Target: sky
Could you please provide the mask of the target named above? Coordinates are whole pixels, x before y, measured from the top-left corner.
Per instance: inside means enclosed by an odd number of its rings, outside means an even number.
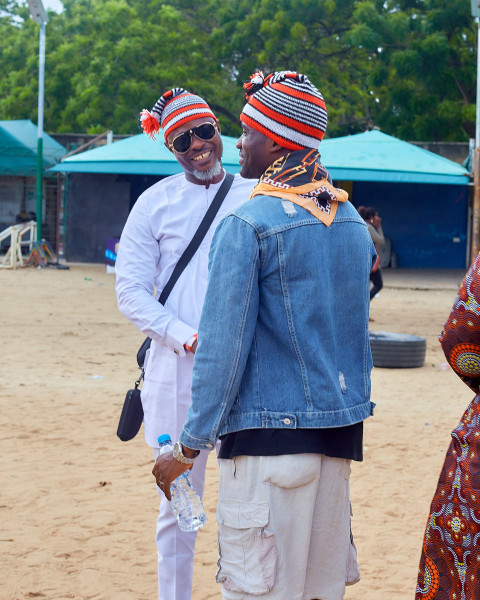
[[[63,6],[61,0],[42,0],[44,8],[53,10],[58,13],[63,11]],[[15,0],[20,4],[26,4],[26,0]]]
[[[57,13],[62,12],[63,8],[62,2],[59,0],[42,0],[45,9],[50,9],[56,11]]]

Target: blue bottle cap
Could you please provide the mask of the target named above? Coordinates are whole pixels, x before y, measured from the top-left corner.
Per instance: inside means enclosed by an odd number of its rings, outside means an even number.
[[[171,437],[167,434],[163,434],[158,437],[158,442],[159,446],[165,445],[167,444],[171,444]]]

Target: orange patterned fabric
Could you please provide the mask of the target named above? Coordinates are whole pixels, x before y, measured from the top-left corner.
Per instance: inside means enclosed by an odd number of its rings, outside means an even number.
[[[327,171],[320,161],[320,153],[315,150],[301,150],[289,153],[278,159],[266,170],[253,190],[250,197],[252,198],[257,195],[267,195],[286,199],[304,208],[328,227],[333,222],[339,202],[345,202],[349,199],[347,192],[334,186],[329,180],[329,176]]]
[[[448,362],[463,381],[477,393],[465,412],[459,424],[452,433],[452,440],[448,449],[435,494],[432,501],[425,534],[417,581],[416,600],[480,600],[480,396],[479,392],[480,370],[480,257],[478,257],[466,275],[440,338],[441,344]]]

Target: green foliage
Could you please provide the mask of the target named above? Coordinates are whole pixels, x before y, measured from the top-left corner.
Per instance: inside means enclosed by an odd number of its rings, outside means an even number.
[[[365,51],[352,45],[346,37],[352,20],[354,0],[259,0],[247,2],[241,0],[236,3],[229,3],[219,15],[221,23],[213,34],[217,56],[221,56],[222,63],[235,80],[238,88],[259,67],[265,74],[277,70],[296,70],[307,74],[325,96],[329,115],[328,135],[340,135],[364,130],[370,121],[373,103],[365,86],[367,59]],[[241,110],[243,99],[238,98],[238,91],[234,104]]]
[[[242,84],[258,67],[266,73],[284,69],[305,72],[325,96],[329,116],[328,135],[332,137],[362,131],[375,125],[387,133],[409,140],[465,140],[474,135],[475,120],[476,80],[476,26],[470,14],[470,0],[201,0],[65,0],[62,14],[50,12],[46,38],[45,129],[51,132],[102,132],[110,128],[119,133],[138,133],[138,113],[144,108],[151,108],[162,92],[178,85],[205,97],[221,120],[223,132],[233,136],[239,133],[238,117],[244,102]],[[37,119],[38,71],[38,29],[25,6],[9,0],[0,1],[0,119]]]
[[[364,46],[368,51],[372,66],[367,81],[376,100],[375,123],[383,130],[408,140],[428,140],[465,141],[470,137],[474,137],[475,123],[476,79],[476,25],[470,14],[470,3],[466,0],[420,0],[399,2],[392,0],[380,5],[369,0],[357,2],[354,16],[355,24],[351,32],[351,43]]]

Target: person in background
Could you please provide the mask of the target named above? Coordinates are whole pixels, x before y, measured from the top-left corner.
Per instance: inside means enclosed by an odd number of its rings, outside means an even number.
[[[210,252],[209,281],[199,329],[192,387],[192,402],[177,445],[185,457],[193,461],[199,450],[212,450],[220,437],[219,497],[217,510],[219,557],[217,576],[224,600],[260,599],[265,600],[342,600],[346,583],[357,582],[356,555],[351,538],[349,484],[351,460],[362,460],[363,421],[372,414],[374,405],[370,400],[370,373],[372,365],[368,333],[369,273],[377,256],[367,228],[343,190],[334,187],[317,151],[326,128],[327,114],[323,97],[305,75],[288,71],[269,74],[255,73],[246,87],[247,102],[241,115],[243,133],[238,142],[242,177],[260,179],[249,201],[223,219],[216,231]],[[170,483],[189,467],[169,452],[158,457],[152,474],[170,498]]]
[[[153,138],[162,126],[165,143],[183,169],[181,173],[164,178],[144,192],[133,207],[121,236],[116,263],[116,290],[119,309],[131,322],[153,340],[145,360],[145,378],[141,393],[144,415],[145,440],[153,449],[154,459],[159,453],[157,438],[162,434],[169,434],[173,440],[178,437],[190,402],[192,371],[198,325],[207,283],[208,254],[214,231],[220,219],[248,199],[253,184],[236,175],[231,187],[202,243],[176,283],[164,307],[157,301],[178,260],[193,237],[198,226],[225,177],[221,161],[223,149],[219,122],[205,100],[180,88],[175,88],[162,95],[151,111],[143,111],[141,121],[144,132]],[[194,550],[196,533],[185,533],[179,530],[169,502],[161,501],[157,525],[158,570],[159,600],[191,600]],[[203,493],[207,452],[201,452],[192,475],[193,483],[199,494]]]
[[[377,260],[370,274],[370,280],[372,284],[370,291],[370,301],[383,287],[383,282],[380,265],[380,252],[381,248],[385,242],[381,224],[382,220],[377,211],[374,207],[359,207],[357,210],[366,223],[377,252]]]
[[[439,339],[446,358],[453,370],[475,394],[456,428],[452,431],[450,443],[431,504],[423,542],[415,596],[415,600],[437,600],[452,599],[477,600],[480,596],[480,462],[480,254],[471,266],[464,279]]]

